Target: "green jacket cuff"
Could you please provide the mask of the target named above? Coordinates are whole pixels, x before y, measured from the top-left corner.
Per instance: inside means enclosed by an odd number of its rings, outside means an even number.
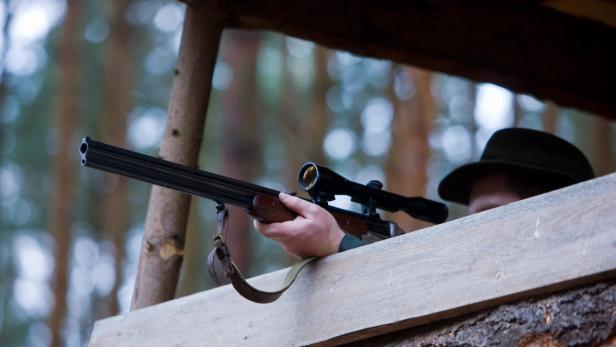
[[[342,252],[365,245],[366,243],[358,238],[352,235],[346,233],[341,241],[338,251],[338,252]]]

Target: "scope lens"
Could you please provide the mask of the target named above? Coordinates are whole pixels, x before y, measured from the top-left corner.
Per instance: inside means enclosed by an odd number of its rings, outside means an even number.
[[[307,165],[303,171],[301,175],[301,177],[300,184],[305,191],[312,189],[315,185],[317,181],[318,173],[317,169],[315,165]]]

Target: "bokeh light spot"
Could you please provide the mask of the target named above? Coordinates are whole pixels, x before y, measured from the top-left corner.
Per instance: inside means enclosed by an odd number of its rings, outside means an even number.
[[[499,129],[512,125],[513,119],[512,109],[511,109],[513,94],[505,88],[492,84],[480,84],[478,87],[477,102],[475,110],[475,121],[482,127],[490,129]]]
[[[106,39],[109,34],[109,26],[107,22],[104,18],[99,18],[94,19],[88,23],[84,32],[84,38],[90,42],[94,43],[98,43],[102,42]]]
[[[448,128],[444,131],[442,139],[443,148],[448,159],[452,162],[457,164],[466,162],[470,159],[472,151],[472,139],[467,129],[460,125],[456,125]]]
[[[356,147],[355,142],[355,136],[353,132],[349,129],[345,128],[338,128],[332,130],[326,135],[324,143],[324,149],[327,155],[336,160],[341,160],[347,157],[352,154]]]
[[[165,113],[161,108],[151,107],[153,108],[139,108],[130,116],[131,120],[129,124],[129,142],[138,149],[145,149],[159,145],[161,142],[164,129]]]
[[[178,4],[174,3],[169,3],[159,8],[154,17],[154,25],[160,30],[164,32],[170,33],[174,32],[179,29],[181,23],[183,18],[183,13],[181,8]]]

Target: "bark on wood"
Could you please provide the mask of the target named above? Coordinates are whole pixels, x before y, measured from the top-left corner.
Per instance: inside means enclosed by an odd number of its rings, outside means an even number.
[[[262,134],[259,130],[258,108],[256,74],[256,63],[260,40],[258,33],[242,31],[232,31],[225,35],[225,61],[232,67],[233,77],[231,82],[224,94],[223,101],[222,174],[249,182],[253,181],[258,171]],[[243,209],[233,206],[228,206],[230,211],[229,230],[227,237],[228,244],[236,264],[246,274],[250,273],[249,265],[250,253],[249,240],[252,220]]]
[[[475,314],[431,324],[369,339],[353,344],[357,346],[397,346],[416,347],[439,346],[523,346],[527,347],[534,346],[596,346],[609,341],[616,333],[616,281],[613,280],[555,294],[500,306],[494,309]]]
[[[200,148],[211,85],[211,81],[222,29],[219,1],[210,1],[198,7],[187,6],[179,55],[173,84],[165,129],[159,155],[164,159],[190,166],[196,167]],[[185,234],[190,202],[188,195],[153,185],[149,203],[136,283],[131,306],[133,310],[172,299],[176,289],[182,258]]]
[[[51,346],[63,346],[62,332],[67,310],[68,277],[70,256],[72,217],[72,202],[74,173],[77,169],[77,163],[71,160],[74,152],[73,131],[79,115],[80,85],[79,71],[80,67],[79,41],[80,37],[80,22],[82,10],[81,1],[68,1],[66,14],[58,47],[58,89],[55,119],[57,153],[52,157],[51,170],[53,176],[49,210],[49,229],[54,238],[54,276],[52,285],[54,298],[54,306],[48,320],[49,327],[51,331]]]
[[[613,231],[616,219],[613,211],[616,207],[616,173],[449,222],[324,258],[306,268],[290,289],[275,303],[264,305],[252,303],[242,298],[229,286],[219,288],[129,314],[96,322],[91,342],[93,346],[129,344],[137,340],[144,345],[153,344],[260,345],[284,346],[322,343],[330,345],[355,341],[470,313],[536,296],[616,278],[616,235]],[[283,270],[251,279],[251,283],[260,288],[273,288],[280,284],[287,272]]]
[[[111,31],[108,42],[105,65],[105,92],[107,109],[105,113],[102,138],[107,142],[123,148],[126,144],[127,120],[131,102],[130,98],[131,72],[131,57],[128,42],[129,28],[124,16],[129,1],[123,0],[115,0],[111,2],[110,25]],[[117,315],[119,311],[118,293],[122,281],[124,249],[124,239],[129,226],[128,213],[127,179],[117,175],[105,174],[105,193],[102,206],[102,227],[105,237],[109,237],[114,247],[114,253],[115,283],[108,297],[109,303],[109,315]]]
[[[411,2],[402,0],[341,2],[313,1],[234,0],[226,2],[226,25],[232,27],[273,30],[319,43],[334,48],[347,50],[357,54],[392,60],[424,68],[461,76],[474,80],[496,83],[519,93],[531,94],[542,99],[551,99],[562,105],[586,109],[614,119],[616,115],[616,104],[611,83],[616,77],[616,51],[610,43],[616,41],[616,27],[608,26],[594,18],[584,18],[548,7],[538,2],[524,2],[505,1],[476,3],[439,1]],[[614,16],[615,10],[611,7],[608,13]]]

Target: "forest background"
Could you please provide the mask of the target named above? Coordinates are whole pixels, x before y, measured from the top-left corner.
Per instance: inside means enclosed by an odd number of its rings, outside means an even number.
[[[87,136],[155,156],[160,143],[181,34],[184,5],[168,0],[67,1],[59,0],[4,0],[1,5],[0,91],[0,346],[80,346],[86,343],[95,320],[129,311],[150,186],[80,167],[78,149],[80,138]],[[614,171],[615,126],[607,120],[496,86],[381,60],[363,58],[271,32],[245,32],[225,31],[217,61],[200,160],[200,168],[281,190],[296,191],[296,172],[304,161],[315,161],[329,166],[349,179],[364,183],[374,178],[385,182],[385,189],[405,195],[419,195],[438,200],[436,185],[454,167],[477,159],[490,134],[501,128],[515,126],[546,130],[574,143],[589,157],[598,176]],[[204,268],[215,221],[214,203],[193,198],[178,297],[215,287]],[[232,211],[233,253],[240,266],[249,277],[281,268],[292,262],[275,243],[260,237],[242,211]],[[408,231],[427,226],[398,214],[388,216]],[[466,209],[452,203],[450,220],[465,215]],[[357,210],[348,199],[338,198],[335,205]]]

